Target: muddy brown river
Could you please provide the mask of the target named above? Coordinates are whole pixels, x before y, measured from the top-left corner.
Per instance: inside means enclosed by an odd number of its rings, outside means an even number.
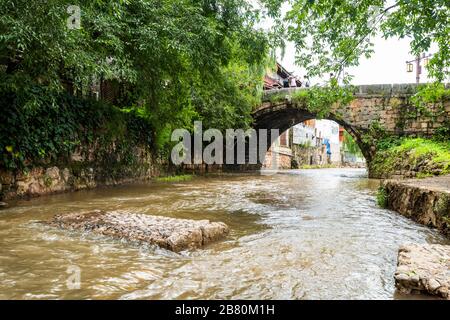
[[[436,232],[388,210],[377,207],[374,197],[380,181],[367,179],[365,171],[360,169],[322,169],[318,170],[292,170],[273,175],[256,174],[197,177],[190,181],[178,183],[152,183],[131,185],[56,195],[18,202],[13,206],[0,212],[0,299],[308,299],[388,299],[403,298],[395,292],[393,277],[398,246],[405,243],[449,243]],[[103,237],[59,230],[39,223],[57,214],[91,209],[120,210],[181,218],[223,221],[231,227],[231,233],[225,240],[194,251],[186,251],[179,254],[148,246],[144,247]],[[79,288],[72,288],[70,280],[74,270],[79,270]]]

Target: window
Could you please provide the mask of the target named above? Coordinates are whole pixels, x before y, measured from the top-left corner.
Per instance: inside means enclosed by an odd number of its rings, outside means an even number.
[[[287,146],[287,141],[286,132],[284,132],[280,137],[280,145],[283,146]]]

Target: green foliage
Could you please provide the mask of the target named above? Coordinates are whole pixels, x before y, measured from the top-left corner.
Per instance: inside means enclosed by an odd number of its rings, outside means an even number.
[[[337,166],[333,164],[316,164],[314,165],[302,165],[298,168],[303,169],[319,169],[332,168],[336,168]]]
[[[312,147],[312,142],[309,140],[304,143],[297,144],[297,145],[299,148],[303,148],[307,149]]]
[[[433,119],[444,114],[445,114],[444,103],[446,100],[450,99],[450,90],[445,88],[442,83],[432,83],[424,86],[420,86],[417,93],[411,97],[411,101],[413,105],[419,113],[421,115],[429,117]],[[413,115],[415,118],[416,114]]]
[[[363,156],[359,146],[353,137],[346,131],[344,131],[344,138],[343,145],[344,151],[345,151],[351,154],[362,157]]]
[[[377,150],[380,151],[387,150],[398,146],[401,145],[402,141],[402,139],[396,136],[387,135],[387,136],[383,138],[378,140],[376,146]]]
[[[118,137],[125,136],[134,125],[152,128],[142,133],[156,151],[166,155],[172,144],[169,139],[174,128],[192,128],[193,120],[204,120],[204,126],[222,129],[233,127],[247,128],[251,122],[251,110],[260,102],[263,75],[268,59],[268,40],[266,34],[255,27],[259,14],[246,2],[238,0],[191,1],[187,0],[82,0],[74,2],[66,0],[32,1],[18,0],[4,0],[0,8],[0,91],[2,103],[2,139],[0,143],[3,161],[10,169],[37,159],[52,161],[68,154],[83,144],[104,137],[97,128],[100,124],[105,132],[116,131]],[[121,89],[116,108],[100,106],[89,100],[92,84],[101,80],[113,82]],[[76,3],[81,9],[81,29],[69,29],[67,7]],[[63,97],[65,90],[82,99]],[[136,120],[135,124],[125,123],[128,116]]]
[[[177,175],[173,176],[161,177],[156,178],[156,181],[161,182],[179,182],[188,181],[192,179],[193,177],[193,175]]]
[[[446,194],[442,194],[436,202],[434,206],[433,211],[440,216],[443,217],[447,218],[447,221],[450,217],[450,195]]]
[[[377,191],[376,197],[376,201],[378,205],[382,208],[387,208],[388,202],[388,196],[386,190],[383,186],[380,186]]]
[[[44,175],[44,184],[46,187],[50,187],[52,184],[52,178],[50,176]]]
[[[450,141],[438,142],[432,139],[416,138],[400,138],[396,139],[390,139],[385,142],[378,142],[383,144],[385,149],[379,149],[370,164],[370,169],[375,176],[388,176],[393,174],[397,171],[411,170],[416,172],[416,177],[425,177],[435,175],[442,175],[450,173]]]
[[[353,100],[352,87],[344,87],[338,86],[337,82],[332,82],[330,86],[323,87],[315,86],[305,90],[300,90],[293,93],[292,100],[300,105],[305,106],[308,111],[316,115],[318,119],[324,118],[329,116],[332,108],[336,109],[349,103]]]
[[[316,116],[317,119],[326,118],[330,116],[332,109],[338,110],[339,106],[344,106],[351,102],[353,99],[352,87],[348,86],[344,87],[338,86],[337,82],[333,81],[329,86],[322,87],[316,86],[306,89],[297,90],[292,93],[290,97],[292,102],[301,108],[304,108]],[[281,94],[275,94],[270,97],[270,101],[274,103],[279,103],[287,98]],[[339,120],[339,116],[338,113],[331,115],[335,120]]]
[[[296,62],[301,66],[306,68],[311,76],[333,72],[337,74],[342,73],[344,67],[358,65],[360,57],[370,57],[373,52],[373,40],[377,34],[387,38],[411,38],[410,44],[411,52],[416,55],[429,51],[433,43],[437,46],[437,51],[431,59],[427,67],[431,76],[441,82],[449,75],[450,57],[450,30],[449,26],[450,12],[448,0],[415,0],[403,1],[363,0],[359,1],[325,0],[318,1],[310,0],[290,0],[291,7],[284,17],[284,24],[289,39],[295,43],[297,50]],[[272,15],[280,17],[281,13],[280,6],[287,1],[277,0],[261,0],[269,9]],[[278,33],[284,31],[277,28]]]
[[[4,111],[0,115],[0,166],[10,169],[18,169],[33,165],[57,164],[70,162],[71,155],[77,151],[89,159],[91,149],[95,148],[96,153],[91,156],[97,159],[102,159],[104,155],[109,153],[113,143],[116,144],[116,154],[124,161],[132,161],[134,155],[133,148],[139,144],[150,146],[152,141],[152,128],[135,111],[126,113],[119,109],[93,100],[77,98],[64,93],[48,95],[45,89],[38,87],[33,88],[38,95],[40,100],[37,107],[31,108],[22,105],[20,99],[11,92],[1,92],[0,109]]]
[[[377,146],[377,150],[382,150],[386,149],[390,147],[392,143],[396,142],[392,140],[393,138],[386,131],[384,127],[377,121],[373,121],[370,125],[367,131],[362,135],[361,140],[362,144],[367,148],[370,148],[375,145]]]
[[[434,139],[437,141],[450,141],[450,123],[448,120],[444,125],[436,129],[434,135]]]
[[[420,179],[429,178],[427,177],[431,177],[434,176],[430,173],[419,172],[416,176],[416,178]]]
[[[450,98],[450,90],[446,88],[443,84],[439,83],[431,83],[424,86],[420,86],[418,92],[413,96],[412,101],[416,106],[423,106],[430,103],[441,103],[446,100]]]
[[[437,142],[426,139],[420,138],[407,138],[403,139],[401,144],[392,150],[400,154],[407,152],[412,156],[416,158],[427,156],[431,156],[431,161],[437,164],[442,162],[444,173],[450,169],[450,141],[446,142]]]
[[[274,93],[269,96],[270,103],[271,102],[276,104],[281,103],[285,101],[287,97],[286,94],[282,93]]]

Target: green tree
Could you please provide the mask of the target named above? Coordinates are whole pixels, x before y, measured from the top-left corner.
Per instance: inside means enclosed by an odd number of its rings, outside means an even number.
[[[312,76],[332,72],[338,75],[342,73],[344,67],[357,65],[361,56],[369,57],[373,52],[373,37],[378,34],[384,37],[410,38],[411,52],[416,55],[426,52],[434,42],[439,49],[431,59],[428,68],[431,76],[442,82],[449,75],[450,57],[450,4],[448,0],[395,0],[391,1],[379,0],[293,0],[284,20],[287,25],[287,38],[295,43],[297,50],[296,62],[301,66],[305,67]],[[263,0],[272,15],[276,17],[280,16],[280,5],[288,1],[276,0]]]
[[[355,155],[361,157],[363,156],[359,146],[358,145],[354,138],[346,131],[344,131],[344,136],[343,145],[344,151],[345,151],[353,155]]]
[[[121,89],[120,109],[138,115],[151,125],[154,145],[158,150],[168,146],[171,130],[182,127],[191,128],[193,119],[202,119],[209,125],[219,128],[248,126],[251,120],[250,113],[257,100],[261,85],[268,49],[268,42],[266,34],[254,26],[260,14],[244,1],[236,0],[144,0],[52,0],[44,1],[2,0],[0,8],[0,97],[14,97],[15,112],[32,112],[41,108],[50,108],[59,102],[60,92],[66,91],[68,82],[74,86],[73,91],[80,97],[86,97],[93,81],[108,80],[118,84]],[[74,4],[81,8],[81,29],[67,28],[68,6]]]

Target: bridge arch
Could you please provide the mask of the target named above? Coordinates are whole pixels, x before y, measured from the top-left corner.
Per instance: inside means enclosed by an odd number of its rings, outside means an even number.
[[[381,126],[386,134],[397,136],[431,136],[435,130],[450,121],[450,100],[444,101],[443,110],[431,104],[428,111],[439,116],[431,118],[426,114],[421,113],[411,102],[410,97],[416,93],[418,86],[414,84],[383,84],[379,85],[363,85],[354,87],[353,99],[348,105],[336,106],[323,106],[331,111],[324,119],[334,121],[343,127],[352,136],[359,147],[369,166],[376,153],[375,137],[370,136],[372,125],[376,123]],[[305,106],[292,101],[291,96],[294,91],[301,90],[309,90],[302,88],[286,88],[282,89],[266,91],[263,100],[262,105],[253,112],[254,129],[279,129],[280,133],[297,124],[312,119],[321,119],[320,115],[310,112]],[[274,95],[285,97],[283,99],[270,99]],[[268,146],[272,145],[269,140]]]
[[[337,123],[341,126],[352,136],[359,147],[363,155],[368,162],[372,159],[373,153],[373,148],[362,141],[362,135],[367,131],[343,120],[332,112],[325,117],[320,118],[318,114],[297,107],[293,104],[287,103],[282,103],[277,105],[271,105],[257,110],[253,113],[255,129],[266,129],[270,131],[272,129],[278,129],[280,134],[292,127],[307,120],[318,119],[331,120]],[[267,144],[269,149],[271,145],[270,142]]]

